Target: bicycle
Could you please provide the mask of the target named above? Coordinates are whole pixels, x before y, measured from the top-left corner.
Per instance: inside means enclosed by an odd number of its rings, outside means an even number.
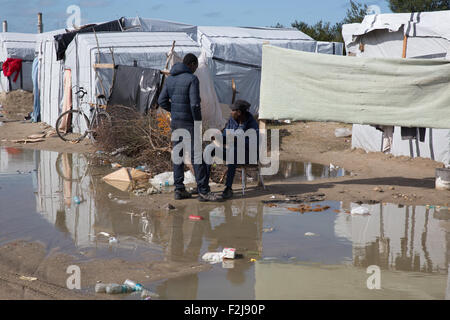
[[[75,93],[80,101],[78,109],[73,109],[63,112],[58,118],[56,122],[56,131],[59,137],[64,141],[76,143],[84,139],[89,134],[90,141],[95,141],[96,137],[96,130],[106,125],[111,125],[111,116],[105,111],[106,107],[106,104],[92,103],[84,102],[83,99],[87,93],[83,87],[79,87],[79,90]],[[83,110],[83,106],[88,106],[91,114],[90,120]],[[106,97],[102,94],[97,96],[97,101],[102,99],[106,101]]]

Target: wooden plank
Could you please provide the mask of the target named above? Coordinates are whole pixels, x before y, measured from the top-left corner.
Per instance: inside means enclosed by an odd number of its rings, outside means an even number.
[[[96,63],[98,64],[94,64],[93,67],[95,69],[114,69],[114,64]]]

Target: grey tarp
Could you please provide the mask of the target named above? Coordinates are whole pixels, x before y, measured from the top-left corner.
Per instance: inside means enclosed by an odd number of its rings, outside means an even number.
[[[263,49],[263,59],[261,93],[260,119],[282,119],[324,121],[336,121],[348,123],[386,125],[398,125],[408,127],[450,128],[450,61],[442,60],[367,58],[357,58],[317,54],[280,48],[265,45]]]
[[[122,65],[118,65],[111,94],[108,101],[108,105],[121,105],[136,108],[136,110],[145,115],[155,102],[160,82],[160,71],[155,69],[129,66]]]

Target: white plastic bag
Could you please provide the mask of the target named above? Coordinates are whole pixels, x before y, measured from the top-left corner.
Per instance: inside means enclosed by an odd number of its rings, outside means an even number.
[[[222,252],[207,252],[209,253],[205,253],[202,257],[203,260],[211,263],[212,264],[222,262],[223,258],[226,255]]]
[[[350,137],[352,135],[352,131],[347,128],[337,128],[335,131],[335,136],[338,137]]]
[[[154,187],[167,186],[172,186],[174,185],[174,181],[173,172],[165,172],[154,176],[151,180],[150,178],[150,182]],[[196,183],[195,177],[190,170],[187,170],[184,175],[184,184],[191,184]]]

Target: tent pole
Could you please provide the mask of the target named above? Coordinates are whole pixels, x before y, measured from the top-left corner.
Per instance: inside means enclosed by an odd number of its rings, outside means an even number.
[[[435,158],[434,156],[433,141],[432,128],[429,128],[429,142],[430,154],[431,160],[433,160],[434,162]]]
[[[416,128],[416,151],[417,157],[420,157],[419,140],[419,128]]]
[[[403,41],[403,47],[402,58],[406,58],[407,48],[407,35],[405,35]]]

